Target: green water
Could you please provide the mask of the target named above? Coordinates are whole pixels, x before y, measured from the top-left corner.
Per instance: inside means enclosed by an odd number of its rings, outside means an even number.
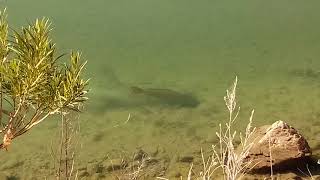
[[[202,147],[207,150],[215,140],[215,132],[219,123],[226,121],[227,113],[223,99],[226,90],[237,74],[239,81],[238,98],[241,111],[236,127],[242,128],[246,125],[251,109],[255,109],[254,125],[257,126],[271,123],[280,119],[297,128],[308,140],[315,155],[320,155],[320,90],[320,40],[319,9],[320,1],[276,0],[263,1],[251,0],[238,1],[222,0],[94,0],[90,1],[78,0],[57,1],[39,0],[28,1],[16,0],[1,0],[0,8],[6,7],[9,14],[9,22],[14,29],[31,22],[37,17],[49,17],[53,23],[53,37],[62,53],[78,48],[88,62],[86,76],[91,78],[89,100],[85,112],[80,115],[81,129],[81,146],[78,162],[81,166],[107,156],[114,157],[132,153],[139,147],[147,151],[152,151],[158,147],[166,157],[171,158],[196,152]],[[25,135],[15,140],[8,152],[0,152],[0,171],[22,179],[29,179],[35,176],[42,179],[52,171],[52,160],[50,156],[50,142],[56,139],[58,121],[49,119]],[[172,106],[152,100],[148,97],[130,94],[130,86],[167,89],[182,93],[190,93],[201,102],[197,107],[188,108]],[[132,117],[126,122],[129,113]]]

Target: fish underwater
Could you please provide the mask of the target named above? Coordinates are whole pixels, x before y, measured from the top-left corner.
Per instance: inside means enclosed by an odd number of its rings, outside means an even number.
[[[193,95],[190,93],[183,93],[175,91],[170,89],[152,88],[142,88],[135,86],[131,86],[130,89],[132,94],[135,95],[142,95],[156,100],[161,104],[180,107],[188,107],[192,108],[197,107],[200,103],[198,99]]]
[[[184,93],[169,89],[155,88],[143,88],[135,85],[131,86],[124,83],[120,80],[114,71],[112,67],[104,67],[103,71],[106,73],[104,79],[96,83],[100,86],[96,89],[96,97],[93,97],[95,102],[91,107],[93,111],[100,112],[105,112],[105,109],[111,109],[126,108],[146,106],[168,106],[180,108],[194,108],[198,106],[201,102],[191,93]]]

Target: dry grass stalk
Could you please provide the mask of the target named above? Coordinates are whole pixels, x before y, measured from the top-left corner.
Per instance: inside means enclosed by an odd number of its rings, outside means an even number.
[[[119,168],[119,164],[114,164],[113,160],[108,156],[107,156],[110,162],[112,168],[111,172],[112,171],[111,175],[114,179],[123,180],[135,180],[144,179],[145,173],[145,169],[147,166],[145,162],[151,158],[146,155],[143,155],[140,160],[135,160],[133,157],[130,161],[128,158],[123,157],[119,158],[121,159],[121,164]]]
[[[188,173],[187,180],[191,180],[192,171],[193,165],[192,163],[191,165]],[[182,177],[181,178],[182,180]]]
[[[62,113],[61,118],[60,139],[59,137],[60,142],[57,149],[55,151],[52,145],[52,156],[54,160],[54,166],[56,173],[56,179],[60,180],[63,179],[69,180],[74,179],[78,179],[77,175],[77,171],[75,171],[75,165],[76,151],[78,148],[78,142],[77,138],[80,128],[75,125],[72,121],[74,119],[70,119],[68,114],[63,114]]]
[[[214,154],[219,165],[222,169],[224,174],[224,179],[230,180],[234,180],[239,178],[243,176],[247,168],[249,168],[250,162],[245,161],[245,159],[249,153],[249,151],[254,143],[248,141],[253,134],[255,128],[252,128],[252,122],[254,110],[252,110],[248,125],[247,124],[245,135],[239,134],[241,142],[240,146],[242,151],[236,152],[234,143],[237,133],[237,132],[232,129],[233,124],[237,118],[240,110],[240,107],[237,108],[236,93],[237,81],[237,77],[229,90],[227,90],[227,94],[224,98],[227,108],[229,112],[229,120],[226,124],[226,129],[223,130],[221,124],[219,125],[220,129],[219,132],[216,133],[219,139],[219,152],[214,147]]]
[[[236,153],[235,146],[235,139],[238,133],[232,129],[232,127],[240,111],[240,107],[237,107],[236,94],[237,80],[237,76],[232,86],[227,90],[227,94],[224,98],[229,114],[229,118],[225,129],[222,128],[221,124],[218,126],[220,127],[219,132],[215,132],[219,139],[218,149],[213,145],[213,153],[206,161],[203,154],[202,149],[201,150],[203,169],[200,173],[193,178],[199,180],[208,180],[213,179],[213,174],[217,169],[222,168],[224,175],[224,179],[229,180],[233,180],[241,178],[245,173],[247,169],[251,167],[252,162],[244,161],[248,155],[250,150],[253,145],[253,141],[249,141],[252,137],[253,133],[256,129],[252,127],[252,123],[254,112],[254,110],[252,110],[246,130],[244,137],[240,132],[239,135],[241,142],[240,146],[238,151]],[[192,163],[186,180],[191,180],[192,170],[193,166]],[[158,177],[158,179],[165,179],[167,178],[162,178]]]
[[[126,174],[128,180],[138,180],[141,176],[143,171],[144,165],[143,161],[145,160],[141,160],[136,167],[134,166],[129,170],[133,172],[130,172]]]
[[[206,161],[201,147],[201,155],[203,168],[199,175],[196,179],[203,180],[210,180],[214,172],[219,168],[218,164],[217,159],[215,156],[215,154],[213,154],[207,158],[207,160]],[[190,176],[190,173],[189,174]]]
[[[315,178],[312,174],[309,168],[309,166],[310,165],[306,164],[306,168],[308,172],[308,174],[303,171],[299,168],[298,169],[304,176],[308,177],[312,180],[315,180]]]

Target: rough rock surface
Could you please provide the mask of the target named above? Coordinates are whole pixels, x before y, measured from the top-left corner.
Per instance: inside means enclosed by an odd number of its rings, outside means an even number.
[[[311,150],[306,140],[297,130],[290,126],[286,123],[282,121],[278,121],[269,126],[264,126],[257,128],[253,135],[253,140],[254,144],[250,150],[246,160],[251,161],[254,166],[252,171],[265,169],[269,171],[272,164],[273,169],[279,169],[284,170],[291,167],[296,167],[305,163],[305,162],[311,154]]]

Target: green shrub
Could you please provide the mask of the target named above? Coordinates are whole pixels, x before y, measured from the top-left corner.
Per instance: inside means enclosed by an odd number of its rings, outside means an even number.
[[[86,63],[80,63],[80,52],[71,52],[69,62],[62,63],[61,60],[65,55],[56,56],[56,46],[50,38],[50,24],[48,19],[44,18],[40,20],[38,19],[32,24],[26,27],[22,27],[21,31],[9,31],[5,9],[0,14],[0,110],[0,123],[3,127],[0,132],[3,136],[3,141],[0,148],[7,148],[11,143],[13,139],[27,132],[34,126],[41,122],[51,115],[65,113],[72,111],[79,111],[80,106],[88,99],[86,97],[88,81],[81,78],[82,71]]]

